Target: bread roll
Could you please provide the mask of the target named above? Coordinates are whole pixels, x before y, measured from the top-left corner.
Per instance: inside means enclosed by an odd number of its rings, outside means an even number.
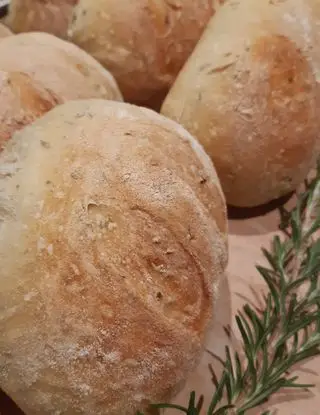
[[[227,228],[224,196],[212,163],[201,147],[182,127],[149,110],[123,103],[100,100],[68,102],[55,108],[29,126],[14,135],[0,156],[1,175],[0,212],[0,333],[0,387],[28,414],[136,415],[137,409],[146,409],[148,402],[167,400],[182,387],[188,374],[198,362],[209,326],[221,276],[227,263]]]
[[[47,32],[63,38],[66,36],[67,29],[74,5],[78,2],[76,0],[10,0],[9,11],[6,22],[15,33],[35,31]]]
[[[152,101],[154,96],[165,94],[193,49],[210,17],[213,13],[213,7],[212,0],[152,0],[80,0],[74,9],[72,22],[69,31],[69,39],[88,52],[104,65],[115,76],[126,101],[142,104]]]
[[[112,75],[90,56],[76,46],[45,33],[31,33],[11,36],[2,40],[0,48],[0,151],[15,131],[29,124],[55,106],[68,100],[92,98],[101,98],[122,101],[122,97],[118,87]]]
[[[1,39],[8,36],[12,35],[12,33],[9,28],[4,25],[5,24],[0,23],[0,39]]]
[[[161,112],[181,124],[201,142],[214,162],[228,203],[239,206],[253,206],[265,203],[291,192],[305,178],[319,152],[319,85],[316,78],[320,72],[319,55],[316,39],[319,21],[312,12],[316,0],[287,0],[279,1],[259,0],[227,1],[212,19],[192,55],[181,72],[162,106]]]
[[[96,60],[76,46],[68,42],[46,33],[35,33],[25,33],[7,37],[0,42],[0,70],[11,72],[21,72],[30,76],[34,80],[41,83],[47,89],[63,101],[76,99],[99,98],[114,100],[123,100],[118,87],[112,75],[99,64]]]
[[[2,150],[7,140],[12,136],[14,132],[22,128],[32,122],[37,118],[41,116],[59,103],[59,99],[43,87],[43,85],[35,81],[28,75],[21,72],[6,72],[0,71],[0,151]]]

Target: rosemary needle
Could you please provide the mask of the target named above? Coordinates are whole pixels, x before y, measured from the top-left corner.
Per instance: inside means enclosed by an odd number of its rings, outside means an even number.
[[[304,191],[298,194],[296,206],[290,211],[282,208],[280,229],[283,233],[283,238],[279,236],[274,237],[269,250],[262,248],[262,252],[269,266],[256,266],[257,270],[266,283],[268,289],[262,309],[258,310],[247,304],[236,314],[236,322],[240,333],[242,350],[233,352],[227,347],[223,364],[224,368],[220,379],[213,373],[215,390],[208,408],[203,408],[203,395],[197,397],[194,391],[190,394],[189,401],[185,407],[172,404],[153,404],[151,408],[171,408],[188,415],[232,415],[244,415],[248,410],[259,406],[267,401],[275,393],[284,388],[309,388],[314,385],[298,383],[298,376],[291,376],[290,372],[297,364],[320,354],[320,291],[318,281],[320,270],[320,239],[315,237],[320,228],[320,165],[319,163],[313,180],[306,181]],[[265,411],[260,415],[270,415],[271,411]]]

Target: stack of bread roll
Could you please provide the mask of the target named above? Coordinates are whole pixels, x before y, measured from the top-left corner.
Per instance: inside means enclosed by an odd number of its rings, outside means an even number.
[[[27,414],[135,415],[139,411],[149,412],[150,404],[170,400],[182,387],[201,357],[228,259],[227,203],[240,207],[257,206],[294,191],[312,168],[319,155],[319,87],[320,55],[317,49],[320,20],[320,9],[316,0],[224,0],[131,0],[27,1],[12,0],[4,28],[0,27],[0,321],[0,387]]]

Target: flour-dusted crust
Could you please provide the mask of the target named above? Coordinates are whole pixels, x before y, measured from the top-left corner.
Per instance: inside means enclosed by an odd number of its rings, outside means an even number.
[[[132,1],[124,0],[80,0],[74,9],[72,22],[69,28],[69,39],[88,52],[104,65],[115,76],[126,101],[141,103],[149,102],[156,95],[165,94],[172,83],[198,41],[210,17],[214,12],[212,0],[136,0]]]
[[[67,29],[72,13],[73,8],[78,0],[11,0],[9,6],[9,12],[6,18],[6,22],[15,33],[38,31],[41,32],[47,32],[62,38],[66,38]]]
[[[99,100],[69,102],[56,107],[31,125],[14,135],[0,156],[0,364],[0,385],[27,414],[135,415],[137,408],[145,409],[147,403],[167,400],[183,386],[187,376],[197,363],[201,353],[219,289],[219,283],[227,262],[227,227],[225,201],[214,167],[201,146],[180,126],[151,111],[123,103]]]
[[[9,71],[21,72],[28,75],[48,89],[63,101],[75,99],[100,98],[115,100],[123,100],[118,87],[112,75],[105,69],[93,58],[75,45],[46,33],[34,32],[32,33],[24,33],[8,37],[1,40],[0,45],[0,70]]]
[[[318,155],[319,127],[319,91],[320,55],[318,49],[320,15],[316,0],[259,0],[227,1],[213,17],[190,59],[178,76],[161,109],[161,113],[180,123],[202,143],[214,162],[228,203],[240,206],[252,206],[268,202],[293,190],[306,176]]]

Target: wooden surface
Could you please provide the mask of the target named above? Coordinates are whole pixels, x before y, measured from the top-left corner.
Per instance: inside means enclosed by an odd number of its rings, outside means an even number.
[[[234,320],[234,312],[245,303],[252,300],[257,305],[257,292],[261,292],[264,286],[261,278],[255,269],[255,264],[262,264],[261,246],[268,247],[273,236],[278,230],[279,217],[276,203],[268,213],[270,206],[264,207],[257,211],[252,210],[247,213],[250,217],[244,218],[244,211],[235,209],[229,210],[232,217],[229,222],[229,265],[221,289],[220,297],[216,306],[213,322],[213,326],[208,338],[207,348],[223,358],[224,348],[230,341],[225,333],[223,327],[229,325],[235,329]],[[304,383],[315,383],[316,386],[311,393],[293,391],[279,394],[266,405],[258,410],[252,410],[249,415],[258,415],[262,413],[262,409],[269,409],[280,415],[320,415],[320,358],[312,360],[302,367],[296,373]],[[183,391],[177,397],[175,403],[186,404],[190,391],[195,390],[198,394],[203,393],[207,403],[214,391],[214,387],[211,381],[208,366],[210,362],[219,375],[221,368],[208,353],[204,353],[203,358],[198,368],[190,377]],[[0,415],[22,415],[4,395],[0,395]],[[178,415],[181,413],[174,410],[166,410],[165,415]]]

